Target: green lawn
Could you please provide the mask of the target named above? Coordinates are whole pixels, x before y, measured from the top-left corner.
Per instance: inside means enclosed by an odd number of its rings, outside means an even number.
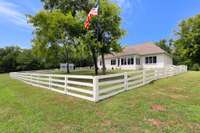
[[[90,75],[95,76],[95,70],[93,69],[78,69],[76,70],[70,70],[70,75]],[[108,70],[107,69],[106,74],[113,74],[127,72],[132,72],[135,70],[123,70],[117,69],[119,70],[115,69],[117,70]],[[57,69],[58,70],[54,70],[51,72],[49,73],[56,74],[67,74],[67,72],[63,72]],[[99,72],[98,75],[103,75],[103,73],[100,69],[98,72]]]
[[[65,133],[72,132],[120,132],[124,133],[127,132],[133,133],[138,132],[145,132],[149,133],[156,132],[164,132],[175,133],[184,132],[188,133],[192,132],[196,133],[200,133],[200,72],[188,72],[188,73],[165,79],[160,80],[148,85],[131,91],[125,92],[111,98],[98,103],[97,104],[76,98],[59,94],[43,89],[32,87],[18,81],[9,79],[8,74],[0,75],[0,133],[27,133],[31,132],[36,133],[40,132],[42,133],[61,132]]]

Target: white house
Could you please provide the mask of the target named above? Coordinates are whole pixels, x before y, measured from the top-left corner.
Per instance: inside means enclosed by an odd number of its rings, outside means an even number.
[[[165,51],[153,43],[146,43],[139,45],[135,45],[127,47],[124,48],[121,53],[116,53],[110,54],[105,56],[105,60],[106,68],[109,69],[142,69],[157,68],[161,68],[173,65],[172,57]],[[102,61],[100,56],[98,59],[98,66],[101,70],[102,68]]]

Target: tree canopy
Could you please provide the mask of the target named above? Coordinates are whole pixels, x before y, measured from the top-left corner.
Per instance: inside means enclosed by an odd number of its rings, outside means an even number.
[[[175,38],[168,40],[164,39],[159,42],[155,43],[159,46],[166,51],[171,54],[174,60],[174,64],[177,65],[182,65],[184,64],[188,66],[190,68],[188,69],[196,70],[200,70],[200,14],[185,20],[184,20],[178,25],[178,29],[175,32]]]
[[[17,46],[13,46],[11,47],[1,48],[0,51],[0,73],[10,72],[12,71],[16,71],[33,70],[43,68],[43,67],[40,60],[38,58],[34,57],[31,50],[25,49],[21,49],[21,48]]]
[[[176,30],[177,39],[175,40],[176,54],[179,55],[179,61],[182,63],[184,63],[191,67],[194,63],[200,64],[200,15],[196,15],[198,16],[195,16],[183,21],[179,24],[179,28],[177,32]]]
[[[75,56],[79,61],[80,55],[76,52],[83,48],[84,48],[84,55],[87,55],[87,57],[92,57],[96,70],[96,74],[98,69],[97,66],[97,59],[100,54],[102,56],[104,72],[105,71],[104,54],[120,51],[119,39],[124,35],[124,31],[121,29],[121,25],[120,8],[114,3],[108,0],[100,0],[100,6],[99,15],[93,18],[90,26],[90,30],[86,31],[84,28],[84,22],[90,9],[95,5],[95,1],[91,0],[76,0],[78,1],[70,0],[61,0],[57,1],[51,0],[41,0],[44,5],[44,10],[41,11],[34,16],[29,16],[29,22],[35,27],[34,34],[33,44],[33,48],[36,54],[44,58],[43,60],[47,61],[51,55],[56,58],[62,54],[64,58],[65,62],[69,63],[73,60],[74,62]]]

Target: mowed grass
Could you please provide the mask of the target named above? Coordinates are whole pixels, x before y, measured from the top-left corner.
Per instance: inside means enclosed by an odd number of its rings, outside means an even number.
[[[75,70],[70,70],[69,76],[70,75],[84,75],[97,76],[95,74],[95,70],[93,69],[77,69]],[[106,72],[107,76],[109,74],[114,74],[128,72],[132,72],[135,70],[123,70],[118,69],[114,70],[107,70]],[[59,70],[54,70],[51,72],[49,73],[56,74],[67,74],[67,72],[64,72],[63,70],[63,72]],[[98,72],[98,75],[104,75],[102,71],[100,69]]]
[[[125,133],[148,132],[146,133],[162,132],[177,133],[181,132],[191,133],[189,132],[200,133],[200,72],[189,72],[187,73],[154,82],[149,85],[125,92],[111,98],[105,100],[98,103],[94,103],[68,96],[66,96],[43,89],[32,87],[23,83],[22,82],[10,79],[8,74],[0,75],[0,132],[5,133],[27,133],[31,132],[36,133],[47,133],[60,132],[58,133],[83,132],[91,133],[98,132],[120,132]]]

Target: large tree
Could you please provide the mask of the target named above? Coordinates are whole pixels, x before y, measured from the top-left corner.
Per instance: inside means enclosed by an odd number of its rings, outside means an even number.
[[[78,37],[81,33],[83,29],[82,27],[83,27],[79,20],[75,17],[72,16],[71,12],[65,14],[60,11],[52,11],[50,12],[45,10],[40,12],[34,16],[29,16],[29,22],[32,23],[35,28],[35,37],[33,40],[33,46],[36,50],[36,52],[40,51],[41,55],[44,57],[49,57],[50,54],[47,52],[53,52],[56,54],[55,58],[59,54],[56,53],[60,53],[61,49],[62,49],[65,58],[65,62],[70,63],[70,58],[73,54],[73,48],[77,41],[76,41]],[[67,67],[68,72],[69,74],[69,67]],[[57,60],[55,61],[60,61],[58,60]]]
[[[43,48],[49,47],[53,45],[57,45],[61,46],[64,51],[65,55],[67,61],[69,61],[69,57],[75,53],[71,54],[74,48],[78,48],[75,45],[80,44],[81,40],[86,40],[81,42],[87,42],[87,46],[91,52],[95,66],[95,71],[97,75],[98,70],[97,65],[97,59],[100,54],[103,62],[103,72],[105,73],[106,68],[105,67],[105,61],[104,56],[109,53],[118,52],[120,48],[119,40],[124,33],[124,32],[120,27],[121,21],[120,14],[120,10],[118,6],[114,3],[108,0],[101,0],[100,5],[99,15],[92,20],[90,27],[91,30],[88,32],[83,28],[86,17],[89,11],[95,4],[94,0],[76,0],[78,1],[70,0],[61,0],[57,1],[51,0],[42,0],[44,7],[45,11],[40,12],[35,16],[30,16],[30,21],[35,28],[35,37],[34,41],[35,45],[38,45]]]
[[[37,57],[33,55],[32,50],[33,49],[21,49],[16,58],[17,65],[16,68],[17,71],[32,70],[36,70],[41,68],[44,66],[41,63],[41,62]]]
[[[176,49],[175,53],[178,57],[178,61],[187,65],[190,67],[194,65],[195,64],[200,64],[200,15],[196,15],[198,16],[195,16],[183,21],[180,23],[178,31],[176,32],[177,38],[175,42],[175,45]]]
[[[90,26],[90,31],[89,31],[92,36],[88,36],[90,37],[94,40],[96,45],[94,47],[90,42],[89,45],[91,48],[92,53],[96,52],[100,52],[99,53],[101,57],[103,68],[103,74],[107,73],[106,72],[105,59],[105,54],[111,54],[114,52],[119,52],[121,49],[119,41],[124,34],[125,33],[124,30],[121,29],[121,25],[120,8],[114,3],[108,0],[101,0],[99,3],[99,15],[93,18],[93,19]],[[95,64],[97,60],[93,56]]]
[[[82,11],[88,11],[90,8],[90,4],[89,0],[41,0],[43,4],[46,13],[46,17],[42,12],[39,13],[35,16],[30,17],[31,19],[31,24],[32,22],[35,28],[36,26],[36,35],[34,40],[35,46],[37,42],[37,46],[48,49],[49,46],[56,45],[60,45],[66,61],[68,64],[71,59],[70,58],[76,53],[73,53],[75,45],[76,44],[78,44],[78,36],[84,31],[82,27],[83,27],[83,23],[78,23],[79,19],[77,14]],[[69,66],[67,68],[69,74]],[[40,21],[39,23],[36,21]],[[48,50],[44,50],[42,51],[46,51]],[[54,21],[51,20],[53,19]],[[49,32],[47,33],[44,32]]]

